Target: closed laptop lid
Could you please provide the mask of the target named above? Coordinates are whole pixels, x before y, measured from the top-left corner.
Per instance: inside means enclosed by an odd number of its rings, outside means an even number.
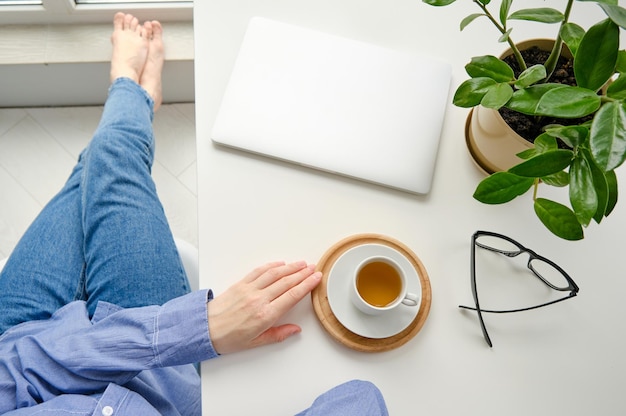
[[[451,74],[450,64],[430,58],[389,49],[255,16],[250,21],[214,124],[212,139],[216,143],[411,192],[424,194],[430,191],[448,93]]]

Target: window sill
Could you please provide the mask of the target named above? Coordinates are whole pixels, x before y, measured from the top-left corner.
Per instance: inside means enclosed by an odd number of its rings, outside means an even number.
[[[89,25],[18,25],[0,26],[0,82],[1,86],[0,107],[88,105],[100,105],[105,101],[109,80],[109,65],[111,53],[110,37],[112,28],[110,24]],[[194,102],[193,69],[194,46],[193,41],[193,24],[169,22],[164,25],[165,30],[166,60],[164,71],[164,102]]]

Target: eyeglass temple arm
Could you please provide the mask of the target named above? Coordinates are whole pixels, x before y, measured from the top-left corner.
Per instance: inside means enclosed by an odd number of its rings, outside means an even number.
[[[539,305],[523,308],[507,310],[492,310],[480,308],[480,312],[493,313],[509,313],[526,311],[535,309],[557,303],[568,299],[577,295],[575,292],[571,292],[567,297],[565,297]],[[472,307],[463,305],[459,305],[459,308],[471,310],[475,311],[479,310],[475,307]]]

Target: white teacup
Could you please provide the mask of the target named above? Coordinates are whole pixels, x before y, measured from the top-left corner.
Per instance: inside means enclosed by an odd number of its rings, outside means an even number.
[[[370,315],[378,315],[392,310],[401,305],[411,306],[413,307],[419,305],[419,295],[407,292],[406,276],[402,269],[393,259],[383,256],[374,256],[364,259],[356,268],[352,279],[351,290],[351,300],[360,311]]]

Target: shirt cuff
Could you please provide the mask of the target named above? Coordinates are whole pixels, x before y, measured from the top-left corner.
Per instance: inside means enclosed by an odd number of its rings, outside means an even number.
[[[156,357],[161,367],[172,366],[196,362],[204,361],[218,356],[210,340],[209,331],[207,309],[208,300],[212,298],[212,293],[208,290],[200,290],[174,299],[164,304],[160,309],[155,321],[154,345],[156,349]]]

